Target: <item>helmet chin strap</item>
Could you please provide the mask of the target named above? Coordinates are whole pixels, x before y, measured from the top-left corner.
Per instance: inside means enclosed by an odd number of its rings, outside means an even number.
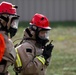
[[[26,31],[31,38],[33,36],[28,28],[27,27]]]

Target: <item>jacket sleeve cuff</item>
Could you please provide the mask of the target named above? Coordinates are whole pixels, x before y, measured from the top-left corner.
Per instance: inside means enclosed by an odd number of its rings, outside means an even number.
[[[44,57],[40,56],[36,56],[37,59],[44,65],[46,61],[45,61]]]

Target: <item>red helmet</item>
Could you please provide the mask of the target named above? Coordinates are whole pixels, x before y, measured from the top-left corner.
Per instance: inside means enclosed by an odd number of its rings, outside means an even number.
[[[30,25],[34,25],[41,28],[46,29],[51,29],[49,25],[49,21],[48,21],[47,17],[41,14],[36,13],[33,17],[30,23]]]
[[[11,3],[3,1],[4,2],[0,3],[0,14],[4,13],[5,15],[5,13],[8,14],[15,15],[16,13],[16,6],[11,4]]]

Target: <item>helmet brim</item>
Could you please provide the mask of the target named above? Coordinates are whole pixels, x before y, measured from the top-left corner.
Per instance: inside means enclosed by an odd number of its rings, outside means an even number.
[[[47,30],[51,30],[53,28],[49,27],[43,27],[43,29]]]
[[[52,28],[51,27],[41,27],[41,26],[37,26],[37,27],[44,29],[44,30],[51,30]],[[29,23],[30,25],[34,25],[32,23]],[[35,25],[36,26],[36,25]]]

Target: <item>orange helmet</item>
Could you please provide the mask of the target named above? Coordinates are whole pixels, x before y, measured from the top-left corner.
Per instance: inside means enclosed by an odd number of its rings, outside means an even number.
[[[47,17],[41,14],[36,13],[33,17],[30,23],[30,25],[34,25],[41,28],[45,29],[49,29],[50,30],[51,29],[49,25],[49,21],[48,21]]]
[[[16,10],[17,6],[11,4],[11,3],[3,1],[4,2],[0,3],[0,14],[4,14],[2,13],[7,14],[16,15]]]

